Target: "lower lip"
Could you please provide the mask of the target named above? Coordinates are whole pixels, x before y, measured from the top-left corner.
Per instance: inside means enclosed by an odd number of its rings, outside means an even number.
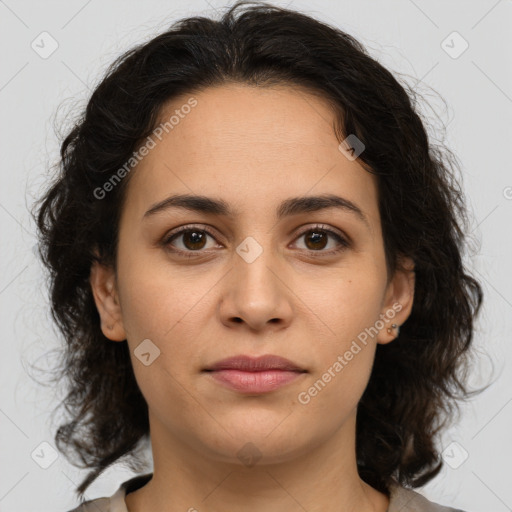
[[[303,374],[302,372],[279,370],[253,371],[254,372],[235,370],[220,370],[208,372],[214,379],[224,385],[239,392],[246,393],[263,393],[275,390],[293,381]]]

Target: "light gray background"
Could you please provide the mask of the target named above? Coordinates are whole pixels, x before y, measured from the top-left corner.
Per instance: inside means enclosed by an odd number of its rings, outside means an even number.
[[[512,119],[512,0],[479,0],[305,1],[295,0],[289,5],[340,27],[367,44],[371,54],[390,69],[410,76],[409,82],[433,104],[439,119],[429,110],[424,111],[434,122],[433,135],[442,137],[442,124],[447,124],[447,142],[461,162],[472,221],[471,235],[482,242],[466,260],[484,286],[485,303],[474,341],[481,355],[471,379],[474,386],[487,382],[493,369],[494,386],[463,408],[460,422],[447,431],[442,442],[454,467],[462,461],[463,449],[469,456],[456,470],[447,465],[436,479],[420,490],[433,500],[474,512],[503,512],[512,509],[511,433],[512,429],[512,319],[511,225],[512,217],[512,176],[509,157]],[[33,253],[36,233],[27,209],[47,181],[47,167],[57,158],[58,144],[52,125],[64,122],[66,112],[84,105],[89,93],[113,58],[134,44],[147,40],[178,18],[194,14],[212,15],[224,3],[211,1],[116,1],[80,0],[47,2],[0,0],[0,36],[2,44],[2,64],[0,68],[0,99],[2,134],[0,207],[1,243],[0,307],[2,336],[0,429],[1,435],[0,512],[63,512],[76,505],[73,488],[87,474],[73,467],[61,456],[46,470],[31,459],[31,453],[52,453],[42,442],[54,445],[53,435],[60,418],[49,416],[64,391],[38,385],[27,374],[32,363],[47,369],[55,358],[48,352],[60,342],[50,319],[42,270]],[[133,475],[125,468],[113,467],[88,489],[87,499],[112,494],[121,482]],[[45,30],[58,42],[58,49],[44,60],[30,45]],[[455,30],[470,44],[457,59],[447,54],[441,43]],[[443,44],[456,53],[463,43],[452,36]],[[442,95],[448,108],[430,91],[429,86]]]

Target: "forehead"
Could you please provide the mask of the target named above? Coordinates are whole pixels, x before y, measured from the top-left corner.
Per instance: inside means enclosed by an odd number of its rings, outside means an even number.
[[[326,193],[338,193],[359,204],[369,217],[377,217],[375,177],[363,169],[357,160],[349,161],[339,149],[339,144],[334,131],[334,112],[326,100],[303,89],[289,86],[263,87],[230,84],[206,89],[174,98],[161,109],[156,131],[151,135],[152,147],[133,171],[127,193],[127,199],[140,218],[151,205],[174,193],[220,196],[233,205],[234,210],[268,207],[289,197]]]

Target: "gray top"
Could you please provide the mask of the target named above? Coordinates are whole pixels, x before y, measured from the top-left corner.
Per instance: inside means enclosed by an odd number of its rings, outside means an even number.
[[[134,477],[122,483],[116,492],[110,497],[99,498],[87,501],[77,507],[69,512],[128,512],[125,501],[125,495],[144,486],[152,478],[152,473],[149,474],[141,475]],[[464,512],[460,510],[442,506],[431,502],[420,494],[412,490],[398,485],[393,485],[390,490],[390,504],[387,512]]]

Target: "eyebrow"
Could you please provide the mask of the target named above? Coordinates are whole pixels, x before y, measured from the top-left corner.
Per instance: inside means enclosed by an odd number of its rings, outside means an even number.
[[[361,209],[353,202],[345,198],[331,194],[325,194],[316,196],[307,196],[290,198],[283,201],[277,208],[277,219],[280,220],[285,217],[303,213],[315,212],[327,209],[336,208],[347,212],[353,214],[370,228],[369,220]],[[158,213],[165,211],[170,208],[181,208],[199,213],[222,216],[233,218],[238,213],[231,209],[228,203],[221,199],[214,198],[198,195],[185,194],[183,195],[173,195],[151,206],[144,214],[143,219],[148,218]]]

